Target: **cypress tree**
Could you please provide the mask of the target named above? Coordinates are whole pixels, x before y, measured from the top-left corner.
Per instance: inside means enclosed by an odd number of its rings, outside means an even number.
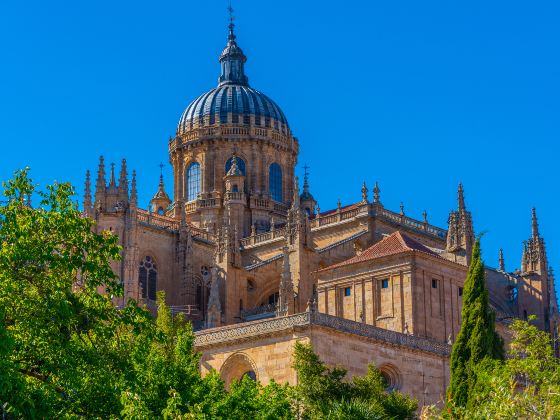
[[[462,322],[460,330],[452,349],[450,364],[451,370],[451,379],[447,394],[448,403],[458,407],[468,407],[477,381],[477,368],[484,361],[490,359],[503,359],[503,340],[495,330],[495,317],[493,312],[489,307],[489,298],[485,283],[485,275],[484,264],[481,259],[480,246],[480,239],[476,238],[472,253],[472,257],[464,287],[463,295]]]

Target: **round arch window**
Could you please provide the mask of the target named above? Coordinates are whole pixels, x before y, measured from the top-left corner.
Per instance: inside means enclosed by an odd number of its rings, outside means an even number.
[[[396,367],[389,364],[387,364],[380,367],[379,370],[386,384],[386,390],[390,392],[398,390],[401,388],[401,377],[400,373]]]

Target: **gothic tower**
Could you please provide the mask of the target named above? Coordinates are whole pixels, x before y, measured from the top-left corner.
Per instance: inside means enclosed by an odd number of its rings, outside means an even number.
[[[448,220],[448,229],[446,250],[455,261],[466,265],[470,264],[473,242],[474,244],[474,236],[471,213],[466,210],[463,187],[461,182],[458,187],[458,211],[451,211]]]

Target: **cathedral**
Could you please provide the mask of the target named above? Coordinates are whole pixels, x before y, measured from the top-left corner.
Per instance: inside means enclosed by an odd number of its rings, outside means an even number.
[[[112,264],[126,291],[117,306],[132,298],[155,313],[157,291],[163,290],[174,314],[181,312],[194,326],[196,350],[202,354],[200,372],[218,371],[226,384],[245,375],[265,383],[271,381],[297,383],[297,377],[292,365],[292,348],[296,341],[308,342],[325,363],[345,367],[350,375],[366,374],[368,363],[374,363],[381,371],[389,387],[416,397],[421,405],[440,402],[449,382],[449,359],[452,344],[460,328],[463,289],[475,235],[472,215],[468,210],[462,185],[457,188],[457,209],[450,213],[446,229],[429,224],[425,213],[422,221],[407,217],[402,206],[398,212],[384,207],[380,186],[362,186],[355,203],[322,210],[313,196],[306,171],[301,188],[295,173],[299,144],[278,104],[251,86],[245,71],[246,57],[237,43],[234,27],[230,22],[227,44],[219,56],[220,70],[217,86],[195,98],[180,116],[175,136],[168,141],[169,159],[173,169],[173,190],[167,192],[162,178],[147,210],[138,207],[135,171],[130,176],[124,159],[117,174],[113,163],[108,170],[101,156],[94,191],[87,171],[84,200],[84,215],[95,220],[96,231],[109,231],[118,236],[122,249],[122,259]],[[486,267],[486,281],[499,332],[507,339],[507,327],[514,318],[526,319],[533,314],[537,316],[536,325],[556,336],[559,319],[553,274],[548,264],[544,240],[533,208],[531,234],[524,246],[520,271],[507,272],[501,251],[498,268]]]

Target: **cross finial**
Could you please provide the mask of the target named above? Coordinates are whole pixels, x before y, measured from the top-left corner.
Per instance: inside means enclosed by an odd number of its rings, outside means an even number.
[[[163,169],[164,165],[161,161],[159,165],[160,169],[160,176],[164,175],[163,174]]]
[[[231,41],[233,41],[235,40],[234,29],[234,18],[233,14],[234,10],[232,7],[231,2],[231,0],[230,0],[228,8],[229,18],[230,23],[229,24],[229,35],[228,39]]]
[[[309,174],[308,169],[310,169],[310,168],[306,163],[303,167],[304,171],[304,177],[308,177]]]

